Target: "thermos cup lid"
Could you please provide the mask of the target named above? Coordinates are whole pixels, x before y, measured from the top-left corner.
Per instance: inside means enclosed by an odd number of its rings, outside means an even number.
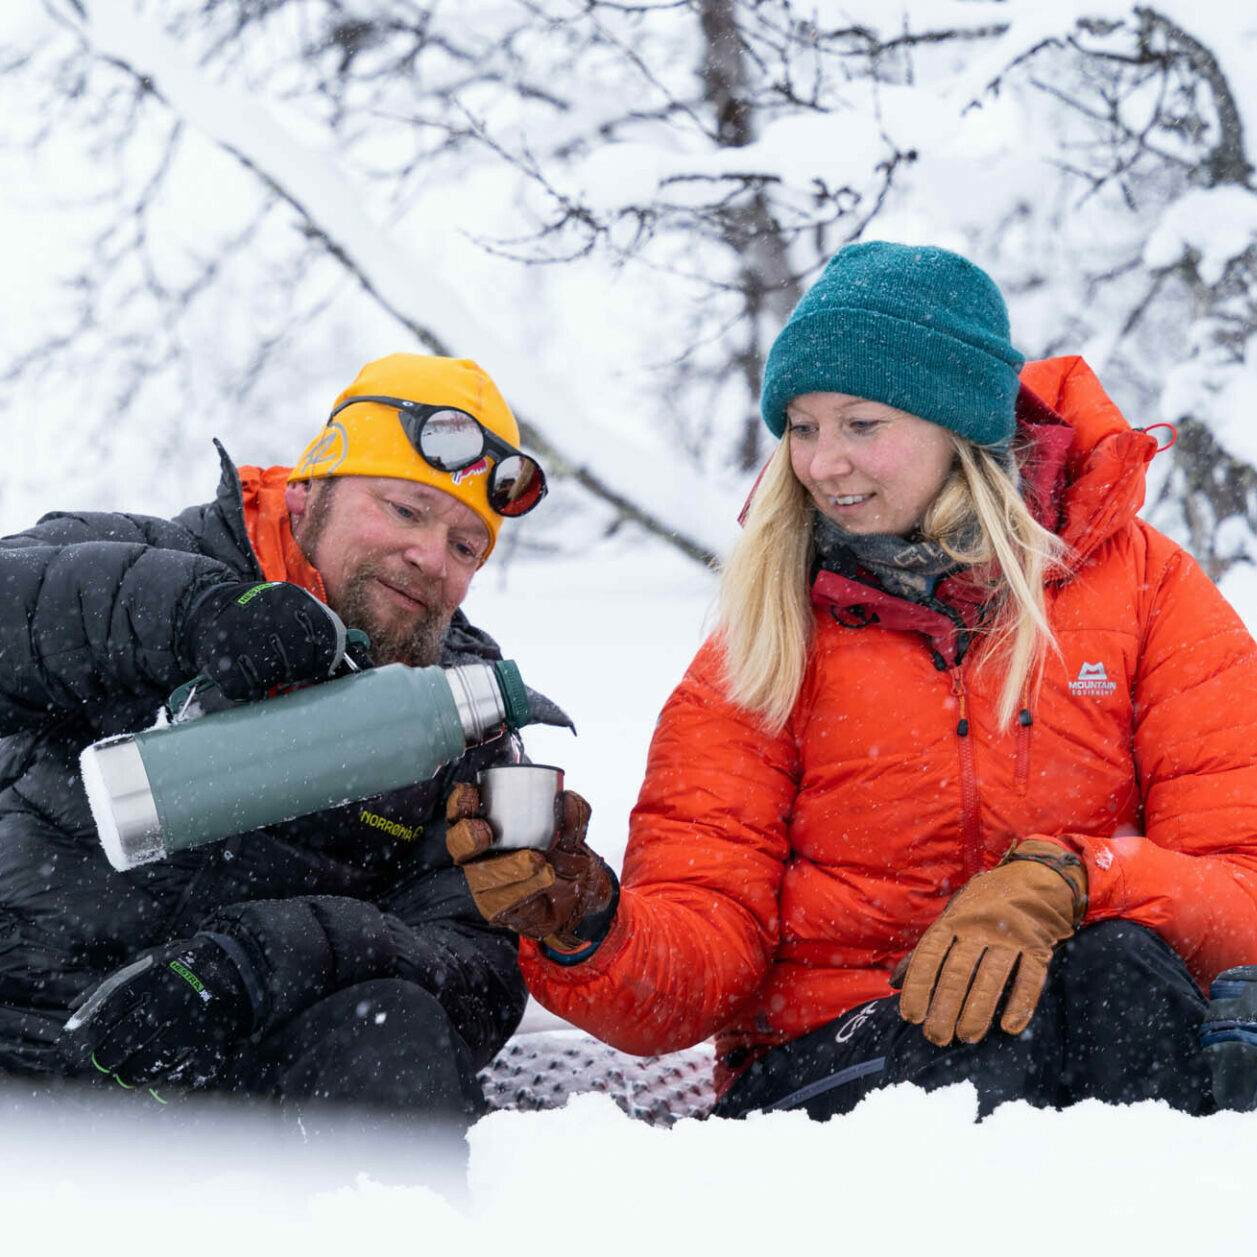
[[[505,721],[510,728],[517,730],[532,722],[533,717],[527,691],[517,664],[512,660],[496,660],[493,666],[497,675],[505,707]]]

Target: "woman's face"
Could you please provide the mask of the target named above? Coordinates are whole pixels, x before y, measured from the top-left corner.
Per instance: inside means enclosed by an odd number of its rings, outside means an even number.
[[[822,514],[850,532],[907,535],[919,524],[948,477],[954,458],[954,447],[948,430],[888,405],[840,393],[815,392],[791,400],[786,410],[792,468]]]

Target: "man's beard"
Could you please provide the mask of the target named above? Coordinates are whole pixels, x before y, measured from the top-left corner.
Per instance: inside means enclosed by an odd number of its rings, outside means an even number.
[[[423,595],[426,606],[421,616],[404,625],[379,619],[372,607],[370,597],[372,583],[377,579],[388,581],[384,568],[374,562],[365,562],[355,571],[333,609],[348,626],[361,629],[369,635],[371,659],[378,665],[400,662],[415,667],[431,666],[439,661],[444,635],[452,617],[452,609],[445,608],[436,589],[430,585],[414,591]],[[412,576],[407,587],[414,587],[416,583]]]
[[[403,629],[380,622],[371,607],[369,594],[371,582],[376,578],[388,580],[383,565],[368,559],[356,570],[332,608],[348,627],[358,628],[367,633],[371,644],[371,657],[377,667],[398,661],[416,667],[429,666],[439,662],[443,637],[455,609],[445,607],[438,590],[426,581],[421,588],[414,577],[404,583],[392,581],[404,589],[412,587],[422,594],[426,609],[420,618]],[[309,510],[292,531],[305,557],[313,564],[318,544],[326,529],[333,501],[341,483],[336,477],[314,481],[310,491]]]

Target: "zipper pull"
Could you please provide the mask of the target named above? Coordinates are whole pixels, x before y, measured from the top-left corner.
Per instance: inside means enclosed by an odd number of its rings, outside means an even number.
[[[969,736],[969,722],[967,718],[967,699],[961,678],[959,667],[953,673],[953,689],[958,701],[959,720],[956,731],[958,736],[963,737]]]

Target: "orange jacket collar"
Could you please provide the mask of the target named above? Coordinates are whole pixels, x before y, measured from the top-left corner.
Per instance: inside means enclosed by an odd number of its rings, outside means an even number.
[[[289,469],[285,467],[260,468],[244,466],[239,468],[245,519],[248,536],[266,580],[294,582],[326,603],[326,593],[319,573],[307,560],[293,536],[285,500],[285,491]]]

